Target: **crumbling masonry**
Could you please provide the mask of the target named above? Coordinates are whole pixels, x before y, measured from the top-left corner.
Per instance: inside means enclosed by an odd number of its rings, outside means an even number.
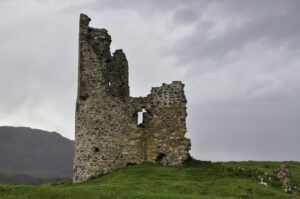
[[[80,19],[79,48],[79,59],[78,92],[76,106],[76,120],[75,135],[76,143],[75,147],[74,170],[73,182],[82,182],[93,176],[104,174],[118,168],[124,167],[129,164],[137,164],[147,161],[156,162],[163,165],[181,165],[189,156],[190,144],[190,140],[185,138],[186,128],[186,99],[184,93],[184,85],[179,81],[174,81],[170,84],[164,84],[160,87],[156,87],[152,88],[150,94],[145,97],[129,97],[128,70],[128,65],[126,57],[122,50],[116,50],[111,56],[110,49],[111,37],[105,29],[91,28],[89,25],[90,18],[82,13]],[[143,115],[143,121],[138,125],[138,112]]]

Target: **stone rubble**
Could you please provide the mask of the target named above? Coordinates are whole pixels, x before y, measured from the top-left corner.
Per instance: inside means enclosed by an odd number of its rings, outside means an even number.
[[[276,175],[277,178],[281,180],[282,184],[282,186],[285,192],[291,193],[292,191],[292,177],[288,167],[284,165],[281,165],[279,170],[277,174]]]

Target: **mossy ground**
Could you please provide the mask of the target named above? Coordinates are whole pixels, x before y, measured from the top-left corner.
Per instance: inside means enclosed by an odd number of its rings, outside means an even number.
[[[271,186],[265,186],[258,183],[258,181],[244,175],[232,175],[230,168],[242,167],[250,170],[256,168],[264,172],[270,172],[277,169],[282,163],[290,167],[295,184],[300,184],[300,163],[296,162],[236,162],[216,163],[196,161],[187,162],[187,165],[180,167],[165,167],[150,163],[145,163],[141,165],[130,166],[113,172],[104,176],[94,178],[84,183],[74,184],[70,182],[66,182],[55,184],[49,184],[37,186],[13,185],[0,185],[0,199],[103,199],[123,199],[127,198],[134,199],[192,199],[201,198],[205,199],[226,198],[240,198],[244,199],[257,198],[268,198],[277,199],[300,198],[300,194],[297,190],[291,194],[285,193],[281,187]]]

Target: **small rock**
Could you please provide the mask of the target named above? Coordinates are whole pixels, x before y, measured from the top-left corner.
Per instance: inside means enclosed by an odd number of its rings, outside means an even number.
[[[267,182],[264,181],[264,178],[261,177],[260,180],[260,184],[266,186],[268,185]]]

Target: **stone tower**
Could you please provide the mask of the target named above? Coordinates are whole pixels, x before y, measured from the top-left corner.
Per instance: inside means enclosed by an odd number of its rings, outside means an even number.
[[[150,161],[165,165],[181,165],[189,156],[190,144],[190,140],[185,138],[186,128],[186,99],[184,93],[184,85],[179,81],[174,81],[170,84],[164,84],[160,87],[153,87],[150,93],[145,97],[129,97],[128,70],[128,63],[125,55],[121,50],[117,50],[111,55],[110,49],[111,37],[105,29],[91,28],[89,25],[90,18],[82,13],[80,19],[79,44],[78,92],[76,105],[75,146],[74,169],[73,182],[81,182],[86,180],[93,176],[101,175],[119,168],[124,167],[129,164],[138,164],[146,161]],[[138,123],[138,115],[141,116]]]

